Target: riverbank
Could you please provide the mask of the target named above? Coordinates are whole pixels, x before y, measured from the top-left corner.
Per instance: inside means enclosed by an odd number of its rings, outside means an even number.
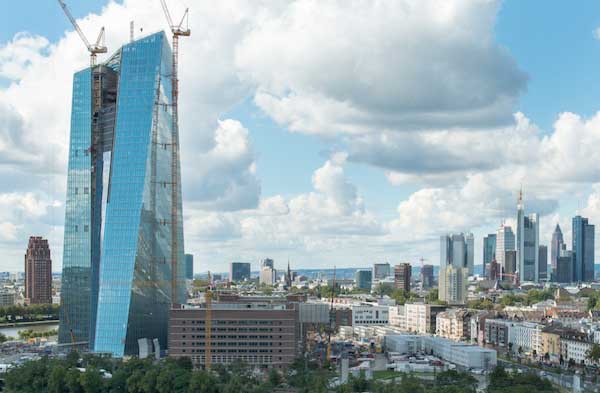
[[[60,320],[57,319],[53,320],[33,321],[23,322],[1,323],[0,324],[0,329],[5,328],[21,327],[32,326],[50,324],[58,324]]]

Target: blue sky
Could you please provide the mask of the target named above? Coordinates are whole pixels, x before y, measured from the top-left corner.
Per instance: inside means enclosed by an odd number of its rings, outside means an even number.
[[[410,0],[386,3],[387,15],[374,7],[331,2],[318,17],[312,16],[311,1],[301,0],[282,6],[260,8],[235,2],[214,7],[192,4],[192,35],[182,60],[184,151],[184,187],[187,250],[196,254],[196,271],[221,270],[230,259],[254,262],[271,255],[283,264],[288,257],[299,266],[365,266],[379,260],[416,262],[421,255],[437,265],[439,235],[444,232],[470,230],[476,234],[476,263],[480,263],[482,235],[494,231],[501,221],[514,219],[516,190],[523,183],[528,208],[542,213],[541,241],[546,244],[557,221],[569,237],[571,216],[578,210],[600,222],[599,181],[593,168],[599,135],[594,117],[600,106],[600,42],[593,33],[600,25],[600,3],[590,0],[574,3],[556,0],[448,1],[444,8],[429,0],[417,6]],[[48,130],[41,130],[23,96],[49,91],[52,78],[68,81],[74,69],[84,66],[85,52],[56,2],[23,1],[11,4],[0,25],[0,104],[16,96],[16,120],[0,111],[0,153],[11,123],[23,126],[23,135],[50,135],[56,157],[65,146],[69,108],[64,105],[53,108],[60,116],[48,115]],[[33,231],[49,237],[55,250],[55,267],[60,266],[64,207],[64,157],[47,158],[56,172],[41,182],[0,188],[8,206],[24,198],[23,213],[0,212],[0,230],[6,270],[19,270],[27,235]],[[128,33],[128,15],[140,15],[135,24],[151,31],[165,26],[158,5],[131,0],[103,9],[108,1],[68,1],[75,17],[99,14],[81,24],[91,40],[103,24],[113,51]],[[43,176],[41,167],[0,161],[0,176],[6,184],[27,174]],[[39,88],[32,87],[33,71],[47,62],[57,67],[68,50],[83,52],[64,70],[39,75]],[[321,31],[330,16],[354,21],[347,41],[335,30],[344,31],[344,21]],[[314,30],[331,37],[330,46],[309,31],[299,35],[295,22],[314,23]],[[16,33],[39,38],[39,42],[16,42]],[[40,157],[53,156],[43,146],[27,152]],[[432,46],[429,52],[410,42],[412,36],[422,39],[423,47]],[[68,103],[70,85],[55,96]],[[395,7],[401,3],[413,5],[413,15]],[[576,164],[562,166],[570,155]],[[183,1],[172,1],[177,13]],[[590,151],[576,150],[581,141]],[[7,64],[18,69],[9,76]],[[405,27],[394,26],[405,16]],[[217,190],[205,188],[218,183]],[[365,31],[375,36],[370,42]]]

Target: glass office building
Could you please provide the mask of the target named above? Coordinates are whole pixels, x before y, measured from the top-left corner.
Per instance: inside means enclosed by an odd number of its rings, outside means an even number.
[[[572,282],[588,282],[594,280],[595,236],[595,226],[588,223],[588,219],[578,215],[572,218],[572,235],[573,267],[573,275]]]
[[[86,343],[91,350],[120,357],[138,353],[137,343],[139,338],[158,339],[162,348],[167,346],[168,313],[171,303],[185,303],[185,270],[182,216],[180,168],[177,162],[175,183],[172,174],[172,142],[179,134],[172,131],[171,80],[172,53],[165,34],[160,32],[122,46],[106,63],[76,73],[74,77],[65,225],[65,233],[59,343]],[[172,294],[172,255],[171,251],[172,217],[171,205],[174,183],[177,188],[177,230],[176,289]]]

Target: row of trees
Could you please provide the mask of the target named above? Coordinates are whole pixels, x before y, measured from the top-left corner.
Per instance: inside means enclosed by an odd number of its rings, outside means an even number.
[[[363,375],[357,378],[351,377],[347,384],[336,386],[329,384],[335,374],[327,367],[319,367],[317,363],[299,359],[283,374],[273,369],[265,375],[256,373],[242,364],[233,364],[228,368],[216,364],[211,373],[192,369],[192,365],[188,359],[168,359],[158,362],[147,359],[134,359],[124,361],[87,355],[82,358],[74,351],[62,360],[45,358],[28,362],[10,370],[5,377],[5,388],[8,393],[35,393],[39,392],[58,393],[226,393],[256,393],[271,392],[277,389],[288,390],[292,388],[299,393],[344,393],[369,391],[376,393],[475,393],[479,382],[471,375],[454,371],[439,372],[433,380],[423,380],[409,374],[401,374],[396,378],[385,380],[366,380]],[[502,368],[498,368],[490,375],[488,393],[502,393],[515,392],[520,393],[557,392],[550,383],[534,375],[507,374]]]
[[[4,307],[0,307],[0,322],[13,322],[17,321],[22,322],[26,322],[48,320],[54,320],[59,318],[59,305],[55,304],[32,304],[27,306],[15,305]]]
[[[47,331],[34,331],[29,329],[27,330],[23,330],[18,332],[19,338],[25,340],[33,338],[44,337],[48,337],[57,336],[58,334],[58,329],[55,329]]]

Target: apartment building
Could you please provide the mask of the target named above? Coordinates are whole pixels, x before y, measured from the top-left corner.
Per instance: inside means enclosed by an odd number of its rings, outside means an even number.
[[[465,309],[449,309],[449,310],[439,313],[436,318],[436,335],[455,341],[469,340],[471,335],[470,332],[471,327],[470,325],[472,313]]]
[[[446,310],[447,307],[443,305],[439,305],[419,303],[405,303],[406,325],[406,331],[422,334],[434,334],[436,331],[436,318],[438,314]]]

